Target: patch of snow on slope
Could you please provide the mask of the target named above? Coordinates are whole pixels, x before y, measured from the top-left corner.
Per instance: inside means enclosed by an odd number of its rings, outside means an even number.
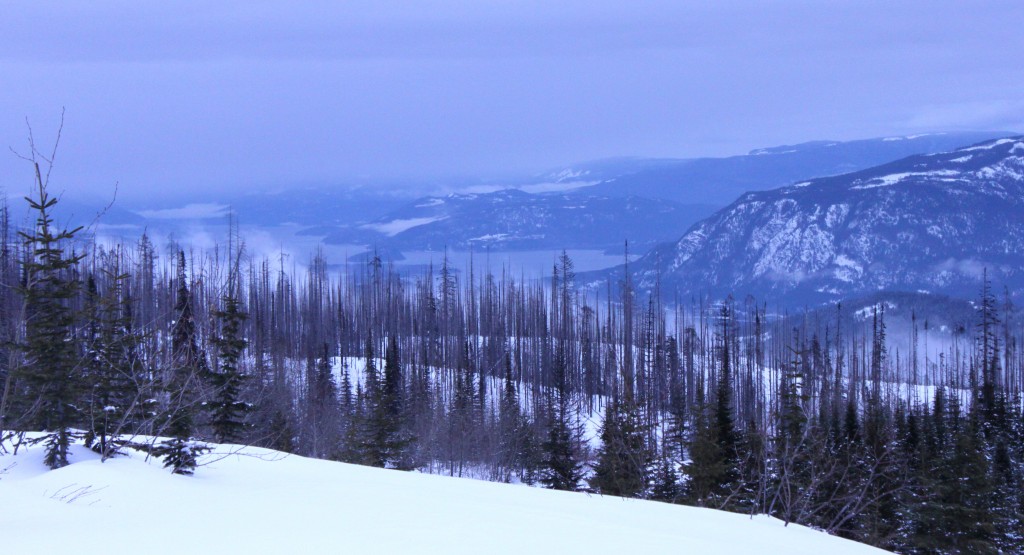
[[[588,170],[575,170],[571,168],[567,168],[557,173],[554,177],[556,181],[561,181],[573,179],[577,179],[585,175],[587,175],[591,172]]]
[[[835,257],[834,263],[837,267],[833,273],[835,278],[848,283],[860,278],[863,274],[863,267],[854,260],[843,254],[841,254]]]
[[[971,147],[960,149],[959,148],[958,152],[963,152],[983,150],[989,150],[997,146],[1013,142],[1017,139],[1007,138],[1003,138],[1005,139],[1000,139],[992,143]]]
[[[954,170],[936,170],[928,172],[905,172],[886,175],[872,178],[861,184],[852,186],[851,190],[863,190],[894,185],[910,177],[951,177],[961,174]]]
[[[911,140],[931,136],[939,136],[947,134],[945,133],[924,133],[920,134],[916,134],[904,136],[884,138],[881,140],[888,142],[894,141]]]
[[[468,239],[469,242],[478,241],[500,241],[507,240],[510,236],[506,233],[499,233],[495,234],[488,234],[481,236]]]
[[[447,219],[447,215],[437,217],[428,217],[404,219],[398,219],[383,223],[379,223],[365,224],[360,227],[373,230],[384,234],[390,237],[413,228],[442,220]]]
[[[101,463],[97,455],[75,444],[69,467],[47,472],[42,465],[43,446],[22,448],[17,456],[0,456],[0,468],[16,465],[0,479],[0,514],[5,530],[5,553],[90,553],[110,550],[111,540],[122,546],[138,546],[147,554],[181,553],[183,544],[203,553],[542,553],[668,553],[681,549],[704,554],[764,553],[856,555],[882,554],[881,550],[779,520],[655,502],[561,492],[521,486],[371,468],[293,456],[258,448],[216,445],[193,477],[174,476],[139,451]]]

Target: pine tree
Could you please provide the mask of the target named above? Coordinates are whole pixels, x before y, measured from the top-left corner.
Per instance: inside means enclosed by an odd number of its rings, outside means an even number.
[[[694,418],[691,428],[691,436],[688,447],[689,461],[684,470],[687,476],[686,493],[689,502],[701,506],[711,505],[712,496],[718,492],[726,472],[725,459],[718,441],[718,434],[714,419],[709,416],[709,411],[703,397],[703,389],[698,382],[698,405],[694,412]]]
[[[597,463],[590,485],[603,494],[625,497],[640,497],[647,491],[651,464],[653,457],[648,446],[638,407],[627,397],[621,401],[613,401],[607,405],[600,437],[602,444],[597,456]]]
[[[407,451],[412,441],[407,422],[405,381],[396,339],[389,337],[385,353],[385,363],[383,371],[383,387],[380,405],[377,410],[376,419],[377,440],[380,444],[385,466],[411,471],[411,459]]]
[[[65,253],[65,246],[80,229],[55,229],[51,212],[58,200],[49,195],[38,163],[34,163],[37,192],[36,198],[25,197],[36,216],[33,231],[19,233],[24,241],[28,256],[24,262],[24,284],[21,291],[25,305],[25,338],[24,343],[25,363],[18,373],[28,389],[28,397],[35,399],[34,425],[48,432],[38,440],[46,445],[45,464],[53,470],[67,465],[69,446],[75,434],[70,430],[81,418],[78,401],[83,387],[78,354],[73,332],[75,317],[71,304],[80,289],[74,274],[75,266],[83,256]]]
[[[571,405],[570,395],[566,385],[564,354],[560,351],[555,357],[552,370],[553,383],[548,402],[548,415],[549,421],[547,435],[542,447],[544,454],[544,467],[540,481],[548,488],[561,490],[574,491],[579,490],[579,483],[583,476],[583,468],[579,454],[582,432]]]
[[[334,381],[328,345],[324,343],[320,356],[307,362],[310,369],[310,377],[306,399],[307,449],[317,457],[325,458],[337,455],[340,426],[340,419],[337,387]]]
[[[527,461],[527,454],[524,450],[526,446],[529,430],[520,403],[518,391],[513,378],[511,356],[507,350],[504,357],[504,370],[503,385],[499,403],[498,426],[498,463],[503,481],[509,481],[514,468],[524,471]]]
[[[656,466],[652,478],[652,484],[651,488],[650,499],[660,501],[671,503],[677,503],[682,497],[684,493],[680,478],[676,468],[676,462],[673,456],[669,453],[663,451],[656,461]]]
[[[208,371],[205,355],[198,347],[191,297],[186,277],[184,251],[178,251],[175,318],[171,331],[171,367],[165,379],[164,388],[167,396],[166,407],[159,433],[169,438],[153,449],[153,454],[164,459],[164,467],[171,468],[175,474],[191,475],[197,465],[197,457],[208,448],[192,439],[195,429],[195,416],[200,400],[200,380]]]
[[[359,424],[359,456],[363,464],[384,468],[388,462],[384,444],[384,423],[382,417],[385,407],[381,377],[376,365],[373,339],[372,335],[367,337],[364,348],[365,368],[365,387],[362,391],[357,420]]]
[[[224,307],[214,314],[220,325],[220,334],[213,342],[217,349],[218,367],[207,374],[208,381],[212,387],[213,392],[211,400],[205,404],[211,416],[210,424],[215,441],[222,443],[233,443],[243,440],[245,427],[244,419],[250,405],[240,399],[246,377],[239,366],[241,357],[247,345],[247,341],[242,335],[242,324],[248,316],[242,311],[236,295],[230,293],[223,298]]]
[[[123,291],[128,276],[115,267],[113,271],[104,271],[109,284],[107,293],[100,295],[93,275],[87,281],[87,314],[90,320],[87,327],[86,366],[91,387],[88,399],[89,429],[86,442],[105,459],[117,453],[122,443],[116,436],[123,430],[136,432],[144,417],[145,402],[143,396],[149,389],[139,350],[143,337],[132,329],[130,300]]]
[[[479,446],[480,416],[478,412],[479,406],[476,401],[477,390],[470,354],[469,340],[463,339],[460,359],[455,372],[453,388],[448,414],[449,420],[448,441],[449,474],[457,473],[461,476],[467,463],[475,457]]]

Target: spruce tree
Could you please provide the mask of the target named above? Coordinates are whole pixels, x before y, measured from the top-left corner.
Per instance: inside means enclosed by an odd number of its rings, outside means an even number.
[[[206,376],[212,388],[212,399],[205,404],[211,416],[210,423],[215,441],[222,443],[234,443],[243,440],[245,427],[244,418],[250,406],[240,398],[246,377],[239,366],[241,357],[248,343],[242,334],[242,324],[248,316],[242,311],[236,295],[230,293],[223,298],[224,307],[214,314],[220,325],[220,334],[213,342],[217,349],[218,366]]]
[[[87,314],[89,319],[86,338],[86,369],[91,386],[88,398],[89,426],[86,442],[105,459],[118,453],[122,442],[117,436],[124,431],[135,434],[146,416],[144,395],[149,392],[148,382],[139,349],[143,340],[141,334],[133,330],[130,300],[124,291],[124,285],[129,276],[116,267],[111,271],[104,272],[108,286],[107,291],[100,295],[93,275],[87,281]]]
[[[647,491],[651,464],[653,459],[637,406],[628,397],[620,401],[613,401],[607,405],[600,437],[602,444],[597,456],[597,463],[590,481],[591,486],[603,494],[625,497],[640,497]]]
[[[192,299],[186,277],[184,252],[179,250],[177,264],[175,318],[171,331],[171,367],[165,376],[164,387],[166,398],[166,406],[158,433],[168,438],[153,449],[153,454],[164,459],[164,467],[171,468],[175,474],[191,475],[196,467],[198,456],[208,449],[192,439],[195,429],[195,417],[200,401],[200,382],[208,370],[205,355],[199,348],[192,307]]]
[[[24,366],[17,372],[27,388],[27,397],[33,400],[35,408],[32,421],[36,427],[47,432],[37,440],[46,446],[45,463],[51,470],[68,465],[69,446],[75,434],[71,430],[81,419],[80,397],[83,386],[78,352],[73,332],[75,317],[71,304],[80,286],[74,275],[75,266],[83,257],[65,252],[65,246],[81,228],[71,230],[55,228],[51,211],[58,201],[49,195],[39,164],[33,162],[37,187],[36,198],[25,197],[36,216],[32,232],[20,232],[28,254],[23,264],[24,284],[21,289],[25,311]]]
[[[698,383],[698,405],[695,409],[688,449],[689,463],[684,467],[687,476],[686,493],[689,502],[699,506],[713,505],[712,496],[718,492],[726,472],[725,459],[718,441],[718,434],[714,419],[710,417],[703,393],[703,387]]]
[[[525,470],[527,460],[525,451],[528,429],[522,410],[516,384],[513,378],[511,356],[507,350],[504,357],[504,368],[503,385],[499,402],[498,425],[498,463],[503,481],[509,481],[512,473],[515,469]]]
[[[385,351],[382,388],[380,401],[372,417],[374,421],[372,427],[376,433],[374,439],[379,445],[383,466],[407,470],[411,470],[411,463],[407,451],[412,439],[407,423],[405,385],[399,351],[395,339],[389,337]]]
[[[552,371],[553,385],[548,396],[548,425],[547,436],[542,447],[544,454],[544,467],[540,481],[548,488],[561,490],[574,491],[579,490],[579,483],[583,476],[583,468],[579,453],[582,433],[572,406],[570,395],[566,383],[564,353],[560,351],[554,358]]]

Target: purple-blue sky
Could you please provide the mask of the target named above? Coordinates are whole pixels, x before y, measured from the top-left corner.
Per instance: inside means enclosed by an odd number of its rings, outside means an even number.
[[[622,155],[683,157],[738,154],[753,148],[818,139],[848,139],[955,129],[1024,129],[1024,3],[1018,1],[715,1],[519,1],[197,2],[35,2],[6,3],[0,12],[0,144],[22,149],[28,116],[42,143],[51,139],[62,106],[67,108],[64,138],[53,180],[58,189],[107,195],[118,181],[122,198],[132,201],[170,194],[212,195],[240,188],[278,188],[310,183],[341,183],[355,177],[497,176],[541,170],[575,161]],[[0,186],[18,195],[30,185],[31,174],[12,154],[0,154]]]

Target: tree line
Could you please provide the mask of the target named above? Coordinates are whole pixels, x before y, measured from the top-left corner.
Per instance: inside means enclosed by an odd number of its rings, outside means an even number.
[[[108,459],[128,446],[148,452],[178,474],[192,474],[208,442],[257,445],[302,455],[389,468],[449,474],[769,515],[905,553],[1015,552],[1024,542],[1024,425],[1020,336],[1008,294],[1001,303],[986,277],[978,294],[977,315],[940,350],[921,349],[917,321],[906,342],[888,336],[884,306],[873,307],[861,326],[842,326],[842,305],[786,319],[770,314],[766,304],[753,299],[679,300],[664,305],[662,290],[644,298],[633,291],[626,271],[621,282],[578,288],[571,258],[563,252],[552,265],[550,281],[528,279],[509,268],[454,268],[446,256],[417,275],[403,274],[378,256],[336,272],[319,251],[304,265],[248,256],[234,225],[225,245],[202,252],[172,243],[157,248],[144,233],[135,243],[101,244],[55,224],[45,178],[36,165],[37,189],[27,201],[35,223],[17,231],[5,203],[0,215],[0,429],[8,449],[25,442],[43,442],[51,469],[69,464],[70,445],[79,441]]]

